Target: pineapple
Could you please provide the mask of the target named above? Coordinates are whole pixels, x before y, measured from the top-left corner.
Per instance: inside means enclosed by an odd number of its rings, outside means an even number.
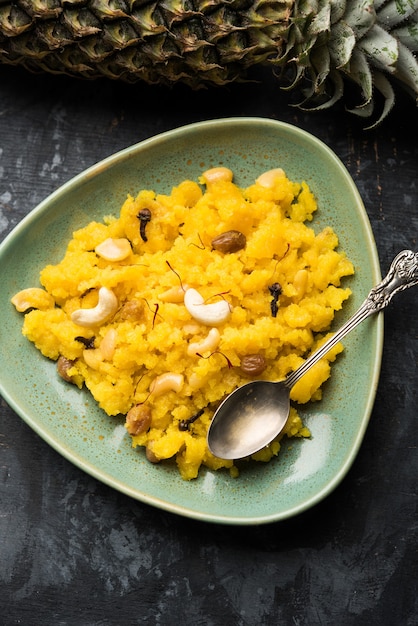
[[[0,63],[20,64],[33,71],[41,70],[90,78],[101,76],[134,82],[140,79],[149,83],[172,84],[182,82],[194,88],[227,83],[245,78],[250,68],[259,65],[271,66],[282,86],[289,89],[298,87],[303,97],[300,107],[317,109],[329,107],[343,96],[347,82],[355,84],[360,98],[351,111],[366,118],[373,114],[376,91],[383,96],[384,106],[377,123],[387,115],[394,103],[393,80],[401,84],[416,98],[418,94],[418,65],[415,55],[418,49],[418,0],[17,0],[10,2],[0,0]]]

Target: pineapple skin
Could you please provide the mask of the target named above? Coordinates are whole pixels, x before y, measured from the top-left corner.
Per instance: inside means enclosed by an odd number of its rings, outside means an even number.
[[[278,83],[288,89],[298,87],[303,97],[300,108],[317,109],[330,107],[344,95],[347,81],[356,86],[358,101],[350,111],[365,118],[373,116],[376,91],[383,95],[383,110],[374,125],[380,122],[392,108],[395,100],[393,81],[398,82],[417,100],[418,94],[418,0],[92,0],[0,0],[0,63],[25,66],[28,70],[62,73],[85,78],[103,77],[127,81],[169,85],[181,83],[197,88],[245,80],[249,68],[259,65],[270,65],[278,77]]]
[[[205,85],[222,85],[236,80],[244,75],[247,68],[283,56],[285,42],[282,36],[286,32],[294,0],[260,0],[256,3],[243,0],[219,2],[215,0],[166,0],[154,2],[147,0],[21,0],[5,3],[0,0],[0,62],[23,65],[30,70],[63,73],[90,78],[102,76],[134,82],[141,80],[151,84],[172,84],[180,82],[195,88]]]

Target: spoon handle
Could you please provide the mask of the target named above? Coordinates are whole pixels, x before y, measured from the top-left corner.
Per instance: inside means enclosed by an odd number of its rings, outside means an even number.
[[[395,257],[385,278],[371,290],[368,296],[354,315],[331,337],[298,368],[285,379],[284,383],[289,389],[316,363],[335,345],[361,322],[371,315],[384,309],[392,299],[395,294],[408,288],[418,284],[418,254],[408,250],[404,250]]]

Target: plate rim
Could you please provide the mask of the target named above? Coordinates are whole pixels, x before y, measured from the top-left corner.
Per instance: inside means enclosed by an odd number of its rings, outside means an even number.
[[[258,525],[281,521],[302,513],[316,505],[325,498],[338,486],[348,473],[356,457],[365,435],[373,408],[379,382],[382,360],[384,337],[384,318],[382,312],[376,315],[375,343],[376,344],[369,390],[364,408],[362,421],[350,450],[339,470],[326,485],[306,500],[282,512],[244,517],[230,514],[210,514],[162,500],[159,496],[154,496],[136,490],[105,471],[97,468],[91,461],[83,458],[73,449],[69,450],[56,438],[48,433],[35,419],[19,406],[18,402],[12,397],[3,383],[0,371],[0,393],[6,402],[33,431],[59,454],[83,471],[110,487],[134,499],[174,514],[201,521],[229,525]],[[311,133],[289,123],[262,117],[227,117],[186,124],[157,134],[122,149],[91,165],[62,184],[34,207],[6,236],[0,244],[0,261],[13,245],[15,239],[25,232],[30,224],[48,213],[49,205],[78,186],[81,181],[89,180],[116,164],[128,159],[136,153],[185,133],[205,129],[218,128],[223,125],[253,126],[259,124],[289,131],[296,135],[317,145],[325,151],[344,176],[357,200],[356,212],[360,215],[367,241],[371,264],[370,272],[377,284],[381,277],[379,258],[375,240],[369,217],[358,189],[347,168],[337,155],[320,139]]]

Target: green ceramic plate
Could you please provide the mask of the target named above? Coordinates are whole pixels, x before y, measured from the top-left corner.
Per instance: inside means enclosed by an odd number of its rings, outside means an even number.
[[[316,230],[330,224],[340,236],[340,244],[354,263],[357,275],[346,283],[353,289],[353,296],[334,322],[338,325],[358,307],[372,286],[380,280],[378,257],[369,221],[357,189],[345,168],[329,148],[311,135],[293,126],[268,119],[232,118],[193,124],[160,135],[117,153],[82,173],[56,191],[29,214],[4,241],[0,248],[2,322],[0,331],[2,351],[8,357],[2,362],[0,389],[5,400],[41,437],[66,458],[91,475],[120,491],[145,503],[191,518],[227,524],[260,524],[288,518],[309,508],[329,494],[347,473],[360,447],[372,409],[379,375],[382,349],[383,325],[381,316],[369,318],[345,340],[346,351],[334,366],[333,376],[325,388],[324,400],[303,409],[302,414],[312,433],[312,440],[292,441],[270,464],[252,463],[243,465],[239,479],[231,479],[228,473],[203,471],[197,480],[185,483],[171,464],[150,465],[139,450],[133,450],[123,424],[101,412],[87,393],[65,383],[57,377],[54,363],[47,360],[21,334],[22,318],[10,303],[11,295],[24,288],[38,285],[39,270],[46,264],[58,262],[73,231],[90,221],[118,211],[128,192],[134,195],[142,188],[153,188],[166,194],[184,178],[196,179],[206,168],[222,165],[232,168],[237,184],[249,185],[262,171],[281,166],[292,180],[306,180],[318,198],[319,210],[313,224]]]

